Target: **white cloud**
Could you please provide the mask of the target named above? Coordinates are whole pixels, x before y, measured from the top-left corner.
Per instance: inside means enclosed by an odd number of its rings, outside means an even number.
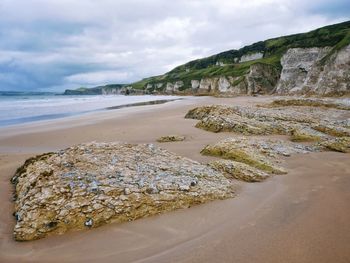
[[[72,75],[65,77],[65,81],[69,83],[75,83],[73,84],[81,83],[90,85],[92,84],[96,84],[96,85],[110,81],[116,82],[119,83],[123,83],[130,78],[131,73],[127,72],[119,72],[112,70],[114,71],[98,71],[86,73],[81,73]]]

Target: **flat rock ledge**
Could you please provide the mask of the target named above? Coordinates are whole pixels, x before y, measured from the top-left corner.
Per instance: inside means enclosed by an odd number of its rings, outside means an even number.
[[[343,110],[350,110],[350,100],[334,99],[329,99],[325,98],[321,99],[315,98],[287,98],[282,99],[277,99],[275,100],[271,103],[267,105],[262,105],[262,107],[273,107],[294,106],[303,106],[316,107],[333,108]]]
[[[278,100],[266,105],[262,105],[258,107],[248,106],[212,105],[198,107],[191,110],[186,114],[185,118],[198,119],[199,121],[195,127],[214,132],[232,132],[244,135],[270,135],[274,134],[281,135],[288,135],[294,141],[323,141],[331,139],[335,137],[350,137],[350,127],[349,118],[346,117],[349,111],[348,100],[340,100],[320,99],[297,99],[293,100]]]
[[[12,180],[15,186],[15,215],[17,222],[14,229],[14,238],[19,241],[32,240],[42,238],[52,233],[61,234],[69,230],[77,230],[97,227],[106,223],[129,221],[181,208],[185,208],[212,200],[229,198],[234,195],[234,186],[231,180],[227,179],[224,175],[211,167],[177,155],[150,144],[102,143],[93,142],[74,146],[57,152],[44,154],[28,159],[16,172]]]
[[[319,151],[321,148],[317,146],[307,146],[292,142],[275,139],[256,139],[244,136],[235,136],[237,137],[227,138],[222,140],[214,144],[208,145],[201,151],[201,154],[219,157],[225,159],[212,162],[210,164],[213,168],[236,179],[249,182],[259,182],[264,180],[273,174],[287,174],[286,170],[280,166],[283,157],[288,157],[294,154],[304,154],[312,152]]]
[[[314,152],[327,151],[335,151],[345,153],[350,153],[350,141],[349,137],[330,138],[321,142],[317,142],[309,145],[305,145],[285,140],[262,138],[254,138],[246,136],[235,136],[237,137],[227,138],[213,144],[208,145],[200,152],[204,155],[215,156],[224,159],[215,161],[209,163],[213,168],[225,174],[228,178],[232,178],[248,182],[259,182],[264,180],[273,174],[284,174],[288,172],[279,165],[284,161],[284,157],[288,157],[294,154],[306,154]]]
[[[248,165],[244,163],[228,160],[218,160],[209,163],[213,168],[226,174],[227,176],[232,177],[236,179],[248,182],[260,182],[266,179],[270,176],[269,174],[252,166]]]

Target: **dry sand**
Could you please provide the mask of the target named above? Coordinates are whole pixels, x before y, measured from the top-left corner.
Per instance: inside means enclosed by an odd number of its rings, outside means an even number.
[[[198,97],[168,103],[163,105],[144,106],[97,113],[76,117],[0,129],[0,262],[270,262],[350,262],[350,159],[348,154],[329,152],[293,156],[286,159],[287,175],[273,177],[262,183],[243,183],[237,198],[221,201],[217,201],[186,209],[122,224],[112,224],[86,231],[72,232],[59,236],[54,236],[31,242],[15,242],[12,238],[12,232],[15,222],[12,215],[13,205],[11,200],[12,186],[9,181],[15,170],[26,158],[35,154],[64,148],[73,144],[90,141],[124,141],[138,143],[156,143],[157,138],[164,135],[175,134],[184,135],[188,138],[184,142],[162,143],[162,147],[181,155],[204,162],[211,158],[199,155],[200,150],[207,144],[229,136],[228,132],[215,134],[194,128],[196,121],[182,118],[186,112],[195,106],[211,103],[248,104],[270,100],[272,98],[260,97],[256,98],[248,97],[225,99]]]

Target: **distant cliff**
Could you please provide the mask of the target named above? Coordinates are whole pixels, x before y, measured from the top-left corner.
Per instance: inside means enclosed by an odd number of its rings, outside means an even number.
[[[62,94],[67,95],[104,95],[117,94],[121,94],[124,92],[125,92],[124,84],[109,84],[111,85],[99,86],[91,88],[84,88],[84,87],[77,89],[72,90],[68,89]]]
[[[320,28],[307,33],[298,34],[271,39],[246,46],[238,50],[230,50],[206,58],[195,60],[179,66],[163,75],[152,77],[130,84],[135,89],[142,90],[146,93],[186,94],[231,95],[274,94],[274,93],[287,95],[298,94],[333,96],[338,96],[350,94],[350,21]]]
[[[89,89],[83,88],[75,90],[66,90],[64,94],[70,95],[107,94],[154,94],[211,95],[227,96],[265,94],[339,96],[350,94],[350,21],[328,26],[304,33],[280,37],[258,42],[244,47],[238,50],[230,50],[205,58],[194,60],[179,66],[168,72],[159,76],[150,77],[128,85],[111,85],[101,86]]]

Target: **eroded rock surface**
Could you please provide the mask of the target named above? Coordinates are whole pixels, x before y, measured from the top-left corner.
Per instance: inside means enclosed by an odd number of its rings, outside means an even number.
[[[245,135],[268,135],[275,134],[291,136],[294,141],[318,141],[328,139],[334,137],[350,137],[349,119],[344,117],[348,112],[348,107],[347,100],[340,101],[334,100],[306,99],[304,100],[278,100],[265,106],[255,107],[232,106],[224,105],[213,105],[198,107],[191,110],[184,117],[201,120],[196,125],[196,127],[213,132],[220,132],[224,131],[233,132]]]
[[[213,168],[237,179],[251,182],[264,180],[271,174],[281,174],[286,172],[279,164],[283,158],[293,154],[307,153],[321,151],[334,151],[346,153],[350,152],[350,125],[348,100],[314,99],[286,99],[276,100],[269,104],[256,107],[250,107],[219,105],[202,106],[189,111],[185,117],[200,120],[195,126],[213,132],[232,132],[245,135],[259,135],[260,139],[244,136],[238,136],[226,139],[205,147],[201,153],[207,155],[220,157],[228,160],[221,160],[210,163]],[[264,138],[260,136],[271,134],[289,135],[291,141]],[[309,145],[300,144],[294,142],[309,142]]]
[[[185,140],[185,136],[179,135],[169,135],[167,136],[163,136],[157,139],[157,141],[162,143],[163,142],[170,142],[183,141]]]
[[[340,100],[332,99],[327,99],[307,98],[290,98],[286,99],[278,99],[274,100],[271,104],[265,105],[265,107],[275,107],[296,106],[301,106],[318,107],[333,108],[343,110],[350,110],[350,100],[342,99],[344,100],[338,99]]]
[[[337,151],[337,152],[350,153],[350,137],[342,137],[338,138],[330,138],[322,141],[317,145],[326,150]]]
[[[234,161],[230,160],[218,160],[210,163],[210,164],[213,168],[226,174],[227,175],[232,177],[236,179],[248,182],[259,182],[264,180],[269,177],[269,174],[263,171],[251,166],[244,163]]]
[[[12,180],[15,185],[15,214],[17,221],[14,231],[15,240],[31,240],[44,237],[50,233],[63,233],[71,229],[75,230],[100,226],[109,222],[123,222],[201,203],[216,199],[223,199],[233,196],[233,185],[223,174],[206,165],[176,155],[151,144],[99,143],[89,143],[71,147],[64,150],[35,157],[27,160],[23,166],[18,169]]]
[[[287,172],[278,165],[281,156],[289,156],[298,153],[307,153],[315,151],[319,148],[315,146],[306,146],[292,142],[273,139],[256,139],[244,136],[238,136],[236,137],[228,138],[211,145],[207,145],[202,151],[201,153],[207,155],[216,156],[242,163],[243,163],[267,173],[276,174],[283,174]]]
[[[276,87],[276,93],[293,95],[300,94],[306,94],[311,95],[315,94],[324,96],[349,94],[350,88],[350,44],[338,51],[333,53],[329,53],[332,49],[329,47],[320,48],[316,47],[312,48],[291,48],[284,54],[281,60],[282,70],[280,79]]]

